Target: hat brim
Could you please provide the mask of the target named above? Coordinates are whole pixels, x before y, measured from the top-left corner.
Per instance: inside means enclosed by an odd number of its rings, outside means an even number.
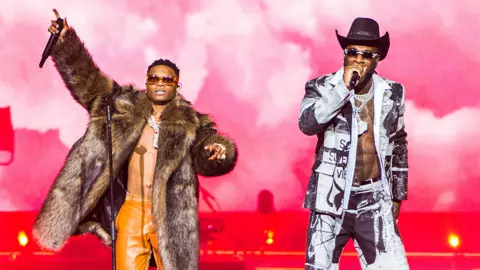
[[[344,49],[349,45],[357,45],[370,46],[377,47],[379,51],[380,55],[380,61],[386,58],[389,48],[390,44],[389,33],[387,32],[381,37],[377,39],[371,39],[349,38],[339,35],[338,30],[336,30],[336,35],[342,49]]]

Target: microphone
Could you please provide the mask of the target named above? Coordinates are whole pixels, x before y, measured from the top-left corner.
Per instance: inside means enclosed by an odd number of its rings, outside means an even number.
[[[59,34],[55,34],[52,33],[43,52],[42,57],[40,62],[39,67],[42,68],[46,60],[50,55],[54,45],[56,42],[58,38]],[[59,18],[56,21],[59,26],[58,29],[59,33],[62,31],[64,25],[63,23],[63,19]]]
[[[352,75],[351,79],[349,83],[350,88],[353,89],[357,82],[360,77],[357,71],[354,71]]]

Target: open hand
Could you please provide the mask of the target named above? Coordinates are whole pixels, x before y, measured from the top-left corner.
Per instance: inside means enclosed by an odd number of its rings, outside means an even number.
[[[215,143],[207,146],[206,145],[204,149],[211,154],[211,157],[208,159],[211,160],[226,159],[226,147],[221,144]]]
[[[55,19],[53,21],[52,19],[51,24],[48,29],[48,33],[49,32],[53,34],[59,34],[59,26]],[[61,41],[63,41],[63,37],[64,37],[69,28],[68,23],[67,25],[67,20],[66,17],[63,21],[63,26],[64,24],[62,31],[60,32],[59,39]],[[55,9],[53,9],[53,11],[57,19],[61,18],[57,10]]]

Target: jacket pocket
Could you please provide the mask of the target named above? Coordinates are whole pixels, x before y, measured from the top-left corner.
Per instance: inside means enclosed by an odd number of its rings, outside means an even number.
[[[334,164],[329,163],[325,162],[321,162],[321,163],[314,171],[325,175],[332,176],[333,176],[335,169],[336,165]]]

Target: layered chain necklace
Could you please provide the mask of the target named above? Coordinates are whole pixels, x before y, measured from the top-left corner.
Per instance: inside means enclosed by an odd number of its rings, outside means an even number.
[[[153,145],[157,150],[158,148],[159,130],[160,124],[161,123],[157,123],[155,118],[154,115],[151,115],[148,119],[148,124],[154,129],[155,133],[153,140]]]
[[[365,105],[373,98],[374,92],[374,82],[372,79],[372,83],[370,88],[369,89],[368,93],[361,95],[354,94],[354,99],[360,103],[359,107],[354,103],[353,109],[355,113],[356,117],[357,124],[358,136],[362,135],[363,133],[367,131],[368,127],[368,124],[360,118],[360,113]]]

